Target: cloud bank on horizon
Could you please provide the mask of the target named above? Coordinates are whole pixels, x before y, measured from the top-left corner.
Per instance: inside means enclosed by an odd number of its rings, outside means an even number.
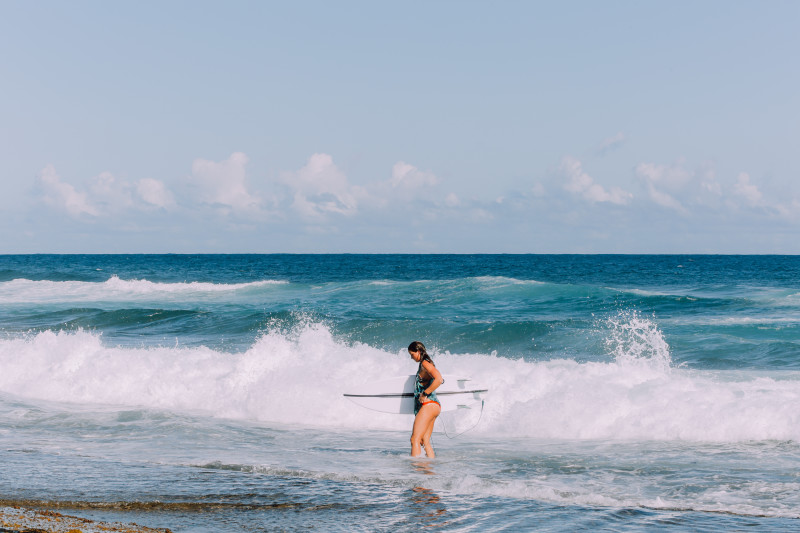
[[[490,5],[442,2],[419,18],[422,3],[398,9],[354,2],[334,6],[315,2],[316,10],[244,2],[224,11],[221,6],[174,3],[153,19],[154,4],[123,6],[80,4],[74,11],[52,2],[33,8],[19,1],[0,6],[0,44],[13,52],[0,61],[0,75],[11,82],[8,97],[0,101],[0,203],[7,215],[1,252],[249,252],[800,253],[800,164],[794,154],[800,138],[800,104],[795,89],[800,78],[793,52],[799,45],[800,4],[775,2],[767,6],[744,2],[614,4],[599,6],[593,3]],[[40,40],[27,44],[22,37],[34,27],[41,28]]]
[[[36,180],[37,201],[43,208],[70,218],[76,224],[92,225],[122,223],[156,212],[178,225],[195,224],[198,216],[213,225],[228,225],[235,230],[277,227],[312,234],[342,233],[355,226],[366,227],[383,222],[402,227],[415,218],[420,226],[453,225],[465,227],[488,222],[507,224],[524,213],[533,213],[555,225],[583,216],[582,224],[639,217],[639,213],[659,212],[661,217],[674,217],[688,224],[717,220],[726,224],[735,220],[744,225],[766,223],[793,225],[800,222],[800,200],[766,196],[745,172],[721,180],[707,164],[692,170],[681,160],[670,164],[640,163],[628,171],[632,177],[630,190],[602,184],[585,170],[582,161],[572,156],[563,156],[558,164],[531,182],[528,189],[507,191],[502,197],[463,199],[434,173],[397,160],[383,176],[359,185],[352,182],[330,154],[313,153],[301,168],[279,172],[276,176],[260,174],[248,168],[248,156],[236,151],[221,162],[197,158],[189,165],[190,173],[167,182],[145,177],[131,182],[104,171],[79,185],[61,178],[51,163],[41,170]]]

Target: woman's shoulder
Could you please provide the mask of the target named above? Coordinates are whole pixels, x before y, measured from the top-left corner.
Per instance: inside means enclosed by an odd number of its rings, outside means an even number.
[[[435,369],[435,365],[432,360],[433,359],[428,358],[424,358],[420,363],[420,368],[424,369],[429,372],[433,369]]]

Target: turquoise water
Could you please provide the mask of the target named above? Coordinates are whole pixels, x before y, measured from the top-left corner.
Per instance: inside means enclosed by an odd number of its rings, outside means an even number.
[[[338,530],[410,530],[425,527],[444,530],[642,531],[796,530],[800,508],[800,258],[783,256],[651,256],[429,255],[56,256],[0,256],[0,499],[61,506],[83,516],[129,521],[181,531]],[[412,460],[407,456],[411,417],[366,411],[341,396],[366,381],[413,373],[416,368],[404,349],[411,340],[423,340],[444,376],[469,376],[491,389],[481,413],[444,415],[434,436],[437,460]]]

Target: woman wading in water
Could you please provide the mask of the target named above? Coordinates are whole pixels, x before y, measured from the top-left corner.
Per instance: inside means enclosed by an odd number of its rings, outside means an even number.
[[[444,381],[422,343],[416,340],[409,345],[408,351],[413,360],[419,363],[414,389],[415,403],[414,411],[415,415],[411,438],[411,455],[416,457],[421,455],[421,448],[424,447],[426,456],[434,459],[435,454],[430,440],[435,421],[441,411],[441,406],[434,390],[439,387]]]

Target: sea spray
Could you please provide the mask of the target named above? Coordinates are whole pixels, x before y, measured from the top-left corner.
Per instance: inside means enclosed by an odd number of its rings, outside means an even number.
[[[323,323],[307,322],[289,331],[273,330],[266,332],[244,353],[228,353],[206,348],[155,347],[133,348],[105,346],[100,336],[89,332],[43,332],[29,337],[0,341],[0,390],[20,396],[65,402],[138,406],[183,411],[201,411],[218,417],[317,426],[409,430],[410,417],[369,412],[347,401],[341,394],[371,380],[413,373],[414,365],[403,351],[392,353],[363,344],[340,341]],[[631,346],[629,353],[618,347],[614,361],[579,363],[570,359],[530,362],[482,354],[435,354],[436,365],[445,376],[471,376],[490,389],[477,432],[551,439],[607,439],[736,441],[770,439],[800,439],[800,380],[774,379],[768,375],[744,372],[729,374],[665,368],[664,342],[650,321],[634,315],[629,322],[616,320],[610,334],[617,346]]]
[[[654,319],[643,318],[638,311],[625,311],[607,319],[608,333],[605,342],[607,350],[617,363],[621,365],[633,365],[649,367],[658,372],[670,372],[672,362],[668,344]]]

